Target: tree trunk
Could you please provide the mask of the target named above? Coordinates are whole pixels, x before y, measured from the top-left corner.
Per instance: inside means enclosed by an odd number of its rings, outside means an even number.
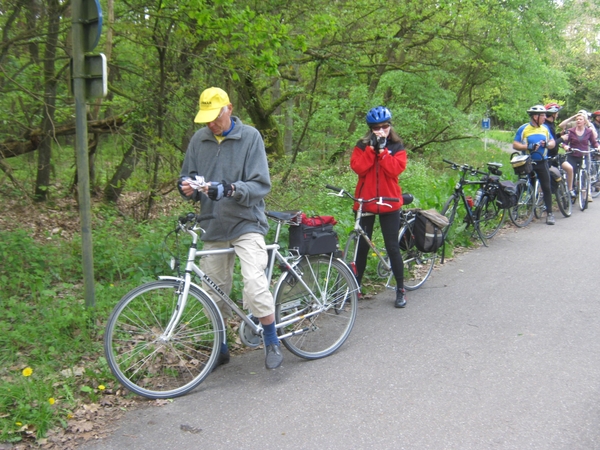
[[[133,141],[114,174],[104,191],[104,199],[109,202],[117,202],[122,192],[126,182],[133,172],[139,158],[146,150],[146,144],[140,133],[141,129],[133,130]]]
[[[54,139],[53,130],[55,109],[57,80],[56,80],[54,67],[56,55],[58,36],[60,21],[59,0],[48,0],[48,35],[44,55],[44,98],[42,128],[43,137],[38,150],[38,160],[36,181],[35,188],[35,198],[39,201],[45,201],[48,197],[48,188],[50,184],[51,166],[51,150]]]
[[[284,149],[283,138],[279,130],[278,124],[272,114],[268,113],[259,91],[249,76],[245,76],[242,81],[242,84],[238,85],[238,92],[240,100],[250,116],[256,127],[261,133],[265,142],[265,147],[267,155],[278,159],[284,156]]]

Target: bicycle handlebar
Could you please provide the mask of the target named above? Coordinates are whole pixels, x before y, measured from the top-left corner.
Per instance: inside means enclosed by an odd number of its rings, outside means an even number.
[[[353,196],[347,191],[343,189],[327,184],[325,187],[331,190],[338,191],[338,194],[332,194],[330,195],[344,196],[344,195],[359,203],[367,203],[376,202],[379,204],[383,204],[383,202],[397,202],[401,201],[397,198],[387,197],[376,197],[368,199],[357,198]]]
[[[459,164],[443,158],[443,162],[447,163],[447,164],[451,165],[451,169],[455,170],[459,170],[465,172],[469,172],[473,175],[481,175],[486,176],[490,175],[486,172],[479,171],[479,170],[467,164]]]

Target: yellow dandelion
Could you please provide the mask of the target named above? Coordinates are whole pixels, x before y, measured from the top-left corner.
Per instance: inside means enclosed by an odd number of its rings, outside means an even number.
[[[102,391],[103,390],[105,390],[105,386],[104,385],[100,385],[99,384],[98,389]]]
[[[22,423],[20,422],[16,422],[15,425],[20,427],[21,425],[22,427]]]
[[[55,403],[55,399],[53,398],[49,398],[48,401],[50,405],[54,405]]]
[[[28,377],[32,375],[33,369],[29,367],[25,367],[27,368],[23,369],[22,374],[23,376]]]
[[[74,416],[70,413],[68,413],[66,417],[68,418],[66,419],[72,419],[73,417]]]

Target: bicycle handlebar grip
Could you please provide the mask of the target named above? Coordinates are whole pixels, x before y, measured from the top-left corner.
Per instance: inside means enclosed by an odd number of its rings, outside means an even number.
[[[380,201],[393,202],[399,202],[399,200],[398,198],[384,197],[380,197],[379,199]]]
[[[443,159],[443,162],[453,165],[455,165],[457,164],[453,162],[446,159]]]
[[[342,191],[343,189],[327,184],[326,185],[325,187],[331,190],[338,191]]]

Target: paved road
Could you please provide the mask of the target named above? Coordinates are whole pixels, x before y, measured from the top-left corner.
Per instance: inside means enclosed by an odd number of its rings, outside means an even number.
[[[558,214],[555,227],[538,222],[523,230],[509,228],[491,242],[491,246],[468,252],[439,268],[422,289],[408,294],[408,308],[400,310],[393,308],[392,292],[381,293],[376,299],[361,301],[356,325],[347,343],[333,356],[317,361],[303,361],[286,352],[282,369],[270,373],[263,369],[263,352],[255,351],[236,358],[213,374],[192,393],[165,406],[128,412],[112,436],[82,448],[93,450],[112,449],[368,449],[586,449],[600,449],[600,304],[598,297],[600,199],[585,213],[576,210],[568,220]],[[181,424],[197,429],[195,433],[181,429]]]

